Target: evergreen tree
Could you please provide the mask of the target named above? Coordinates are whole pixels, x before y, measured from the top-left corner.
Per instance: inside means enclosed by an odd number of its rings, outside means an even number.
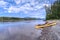
[[[55,2],[54,3],[51,7],[50,14],[48,11],[47,14],[47,19],[60,19],[60,0],[58,0]],[[47,8],[47,10],[48,10],[48,9]]]

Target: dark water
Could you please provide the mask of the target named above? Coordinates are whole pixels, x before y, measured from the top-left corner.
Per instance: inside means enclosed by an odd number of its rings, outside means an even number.
[[[36,38],[38,38],[41,34],[42,30],[39,30],[35,29],[35,26],[38,24],[44,24],[45,22],[41,20],[32,20],[28,21],[24,21],[14,22],[0,22],[0,40],[25,40],[23,39],[30,40],[36,40]]]

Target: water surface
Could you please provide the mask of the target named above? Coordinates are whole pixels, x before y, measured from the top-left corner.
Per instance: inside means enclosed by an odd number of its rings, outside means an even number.
[[[10,36],[12,36],[12,35],[18,35],[19,34],[19,35],[24,35],[32,38],[30,38],[31,40],[36,38],[40,36],[42,31],[40,30],[35,29],[35,27],[37,24],[44,24],[46,22],[41,20],[27,20],[27,21],[19,21],[19,22],[0,22],[0,34],[2,35],[2,37],[0,37],[0,39],[3,39],[3,40],[8,39],[8,36],[10,38]],[[2,33],[2,34],[1,34]],[[23,39],[23,38],[22,39]]]

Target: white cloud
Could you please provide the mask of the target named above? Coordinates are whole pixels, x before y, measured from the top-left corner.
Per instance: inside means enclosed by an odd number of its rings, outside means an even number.
[[[24,5],[20,7],[14,6],[10,6],[8,10],[9,14],[11,12],[17,13],[21,11],[25,12],[26,13],[28,12],[25,10],[31,10],[33,8],[30,8],[29,4],[25,4],[27,5]]]
[[[43,6],[44,6],[48,7],[52,5],[50,4],[43,4]]]
[[[22,1],[23,0],[14,0],[16,4],[20,4]]]
[[[21,10],[20,9],[14,6],[12,6],[8,8],[8,12],[11,13],[17,13]]]
[[[14,0],[16,4],[18,4],[26,2],[24,5],[17,7],[19,6],[14,6],[11,4],[12,5],[8,8],[6,8],[6,7],[8,3],[9,2],[1,1],[0,2],[0,6],[7,10],[9,13],[19,13],[21,11],[25,13],[31,12],[32,11],[36,11],[42,8],[46,5],[47,6],[49,6],[49,4],[41,4],[40,2],[40,4],[37,2],[33,2],[36,0]],[[29,3],[27,3],[27,2],[31,2]],[[2,3],[2,4],[1,5],[1,3]],[[33,7],[32,8],[32,6],[33,6]]]
[[[6,7],[6,6],[8,3],[4,1],[1,0],[0,3],[0,7]]]
[[[31,7],[31,5],[27,3],[27,4],[24,5],[20,7],[14,6],[10,6],[8,10],[10,14],[10,12],[12,12],[17,13],[21,11],[26,12],[24,13],[28,13],[30,11],[35,11],[44,7],[44,4],[42,5],[43,4],[39,5],[39,4],[34,7]]]
[[[3,7],[4,11],[5,9],[4,13],[8,13],[6,12],[11,13],[18,13],[22,12],[32,17],[34,17],[39,18],[37,17],[41,18],[39,17],[44,18],[45,17],[44,14],[45,16],[45,11],[42,11],[42,8],[43,10],[45,6],[49,7],[51,4],[49,4],[49,1],[45,1],[45,4],[44,2],[40,3],[39,4],[38,0],[37,1],[33,0],[14,0],[16,4],[17,5],[12,5],[11,2],[9,8],[7,8],[7,4],[9,4],[9,3],[4,1],[0,1],[0,7]],[[23,5],[21,4],[24,3]],[[46,2],[47,2],[47,3],[46,4]],[[22,5],[22,6],[21,7],[21,5]],[[42,15],[43,15],[43,16],[42,17]]]
[[[32,0],[14,0],[16,4],[20,4],[30,2],[34,1]]]

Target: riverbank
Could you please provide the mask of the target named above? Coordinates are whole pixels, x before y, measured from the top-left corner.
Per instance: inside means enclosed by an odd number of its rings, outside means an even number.
[[[59,27],[60,23],[60,20],[48,20],[48,22],[50,22],[55,21],[57,24],[55,26],[44,28],[41,33],[42,35],[37,39],[40,40],[60,40],[60,30],[59,32],[60,28],[60,25]]]

